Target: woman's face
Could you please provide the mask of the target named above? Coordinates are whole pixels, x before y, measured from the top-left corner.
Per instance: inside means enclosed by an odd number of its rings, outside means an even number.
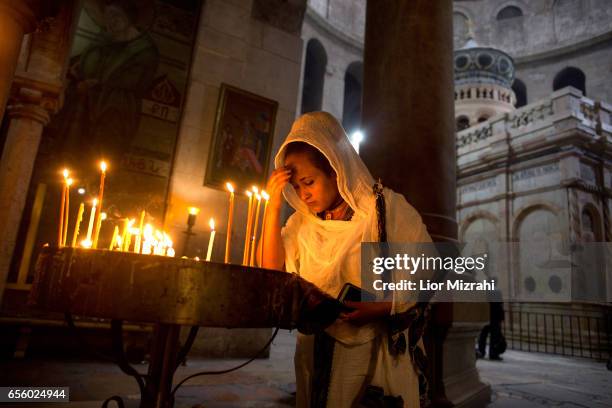
[[[315,166],[311,161],[307,153],[294,153],[289,155],[285,159],[285,166],[292,170],[290,182],[300,198],[309,208],[313,213],[317,213],[331,209],[340,203],[341,197],[338,190],[336,176],[334,175],[330,176]]]

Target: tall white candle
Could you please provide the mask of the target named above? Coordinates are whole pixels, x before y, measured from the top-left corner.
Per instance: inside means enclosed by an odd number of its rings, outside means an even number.
[[[214,219],[211,218],[209,223],[211,230],[208,246],[206,258],[206,261],[210,261],[211,259],[215,235],[215,226]]]
[[[231,239],[233,222],[234,202],[234,189],[232,183],[226,183],[226,187],[230,193],[229,202],[229,206],[227,228],[227,233],[225,251],[225,257],[224,262],[229,264],[231,249]]]
[[[91,247],[92,245],[92,236],[94,225],[96,210],[97,203],[97,199],[94,199],[92,203],[92,207],[91,209],[89,222],[87,234],[85,241],[81,244],[85,247]]]

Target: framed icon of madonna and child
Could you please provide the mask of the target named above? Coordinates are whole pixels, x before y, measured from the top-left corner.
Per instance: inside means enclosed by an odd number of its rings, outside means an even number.
[[[253,185],[263,185],[266,179],[272,145],[278,102],[263,97],[223,83],[221,87],[215,123],[204,184],[214,187],[223,188],[226,182],[230,181],[240,188],[247,188]]]

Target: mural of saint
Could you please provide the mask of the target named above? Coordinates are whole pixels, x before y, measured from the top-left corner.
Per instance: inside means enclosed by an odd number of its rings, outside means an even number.
[[[156,74],[159,57],[158,49],[148,33],[139,28],[154,16],[146,10],[147,2],[128,0],[109,0],[85,2],[85,9],[89,16],[104,29],[105,37],[103,42],[92,45],[81,54],[72,58],[69,73],[69,85],[66,92],[66,103],[57,122],[61,124],[59,132],[63,137],[64,142],[62,150],[68,162],[77,162],[78,157],[106,158],[114,163],[119,163],[124,153],[129,149],[139,126],[142,98],[151,85]]]

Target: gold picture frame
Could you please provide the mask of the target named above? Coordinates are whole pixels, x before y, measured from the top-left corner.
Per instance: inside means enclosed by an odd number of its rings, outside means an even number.
[[[204,185],[220,188],[224,188],[226,182],[231,181],[239,188],[255,185],[261,186],[266,182],[268,168],[273,141],[278,102],[224,83],[222,83],[220,93],[214,128],[209,153]]]

